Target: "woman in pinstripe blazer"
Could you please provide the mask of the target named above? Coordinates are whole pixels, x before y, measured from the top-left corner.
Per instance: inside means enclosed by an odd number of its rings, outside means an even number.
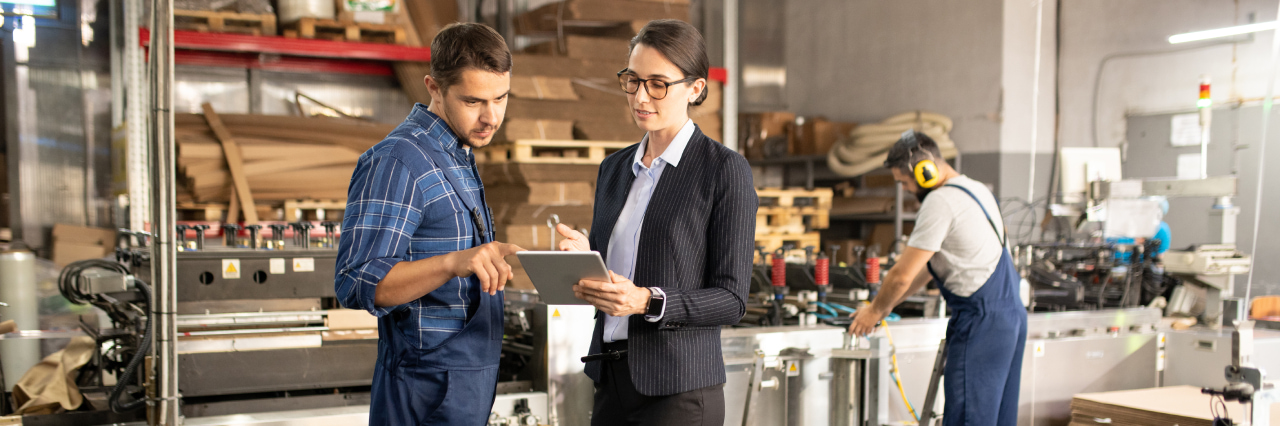
[[[597,383],[592,425],[723,425],[725,373],[720,344],[720,327],[736,324],[744,315],[751,271],[755,216],[758,205],[749,165],[741,155],[704,135],[689,118],[688,110],[704,101],[709,68],[703,38],[690,24],[674,20],[650,21],[631,42],[627,68],[618,73],[620,87],[627,95],[635,123],[648,132],[641,142],[609,156],[599,168],[592,234],[589,238],[561,224],[561,250],[599,250],[611,272],[611,282],[582,281],[575,288],[576,295],[599,309],[585,373]]]

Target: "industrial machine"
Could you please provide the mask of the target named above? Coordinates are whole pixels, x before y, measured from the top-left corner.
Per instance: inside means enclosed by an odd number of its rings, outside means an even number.
[[[1030,284],[1029,308],[1033,311],[1060,311],[1134,307],[1146,305],[1156,298],[1164,295],[1179,280],[1165,274],[1156,258],[1152,256],[1159,241],[1153,240],[1140,244],[1127,240],[1123,242],[1099,243],[1095,244],[1049,243],[1025,244],[1014,249],[1016,267]]]
[[[1241,321],[1236,324],[1232,337],[1232,362],[1224,369],[1224,375],[1228,385],[1221,388],[1205,387],[1201,392],[1220,398],[1225,402],[1236,402],[1248,405],[1246,424],[1260,425],[1272,421],[1271,408],[1272,404],[1280,403],[1280,390],[1275,383],[1265,381],[1265,371],[1254,364],[1255,351],[1253,321]]]

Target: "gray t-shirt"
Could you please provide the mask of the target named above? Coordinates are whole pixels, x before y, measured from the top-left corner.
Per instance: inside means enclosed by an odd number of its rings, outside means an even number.
[[[943,279],[945,287],[954,294],[966,297],[979,290],[992,274],[997,266],[1003,251],[1004,225],[995,199],[990,190],[981,183],[962,175],[948,180],[946,184],[964,187],[973,193],[991,215],[991,219],[999,230],[999,237],[993,230],[978,203],[961,189],[943,186],[935,189],[926,197],[920,208],[914,228],[907,245],[919,249],[938,253],[930,259],[933,270]]]

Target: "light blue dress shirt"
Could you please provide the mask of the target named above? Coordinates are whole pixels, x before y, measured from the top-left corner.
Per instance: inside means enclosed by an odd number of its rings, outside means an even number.
[[[647,148],[648,134],[641,142],[634,159],[632,170],[636,177],[631,187],[626,201],[613,230],[608,247],[606,263],[609,270],[630,280],[634,280],[634,272],[638,245],[644,216],[654,191],[666,166],[678,167],[684,151],[694,132],[696,126],[690,119],[685,124],[668,147],[658,158],[654,159],[650,168],[644,165],[642,160]],[[628,316],[619,317],[610,315],[605,318],[603,341],[610,342],[628,339]],[[650,322],[660,321],[664,312],[655,317],[645,317]],[[665,292],[653,286],[652,291],[665,297]],[[636,285],[643,286],[643,282]]]

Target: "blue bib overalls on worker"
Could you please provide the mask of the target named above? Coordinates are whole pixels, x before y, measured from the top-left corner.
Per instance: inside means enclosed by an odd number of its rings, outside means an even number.
[[[491,296],[481,291],[478,279],[472,275],[471,299],[479,301],[462,330],[432,348],[416,348],[417,337],[403,335],[405,331],[386,322],[379,322],[379,362],[375,369],[369,425],[433,425],[482,426],[486,424],[495,398],[503,331],[503,292]],[[474,245],[478,246],[494,239],[492,221],[482,199],[478,201],[467,195],[446,168],[445,154],[433,148],[427,150],[432,161],[436,163],[473,219],[471,225]],[[409,311],[398,311],[391,315],[408,315]]]
[[[946,357],[944,389],[945,401],[943,426],[1015,426],[1017,422],[1021,370],[1027,330],[1027,315],[1020,298],[1019,289],[1020,279],[1004,240],[1004,248],[998,264],[991,276],[977,291],[967,297],[957,295],[949,291],[929,264],[929,269],[951,311],[946,334]],[[963,190],[981,207],[998,239],[1003,240],[989,214],[975,195],[966,188],[955,185],[945,185]]]

